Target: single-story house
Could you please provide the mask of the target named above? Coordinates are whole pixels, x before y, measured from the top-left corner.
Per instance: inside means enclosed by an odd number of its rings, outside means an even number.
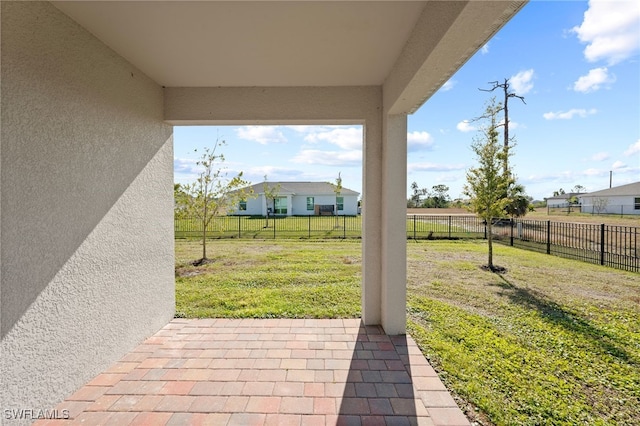
[[[571,204],[570,200],[575,196],[578,200],[581,193],[566,193],[564,194],[554,195],[553,197],[545,198],[543,199],[546,201],[547,207],[553,208],[557,208],[566,207]]]
[[[594,192],[583,194],[579,197],[581,204],[581,212],[595,214],[629,214],[640,215],[640,181],[632,183]]]
[[[229,214],[242,215],[258,215],[265,216],[269,213],[279,215],[294,216],[329,214],[348,215],[356,215],[358,211],[358,199],[359,193],[344,187],[337,194],[335,186],[327,182],[264,182],[247,187],[244,191],[251,191],[258,197],[251,197],[238,203],[237,209]],[[271,192],[276,196],[272,199],[267,199],[264,192]]]

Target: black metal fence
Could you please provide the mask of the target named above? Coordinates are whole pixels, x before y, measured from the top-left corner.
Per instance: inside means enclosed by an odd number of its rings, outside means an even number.
[[[513,220],[495,220],[492,229],[495,241],[516,247],[640,273],[639,227],[618,226],[601,224],[585,224],[517,219]],[[291,239],[332,238],[362,238],[362,216],[310,216],[269,218],[241,216],[214,217],[208,228],[208,238],[245,238],[266,239],[287,238]],[[410,239],[482,239],[487,237],[487,227],[481,219],[473,215],[407,215],[406,237]],[[175,222],[175,238],[197,238],[202,236],[202,224],[195,219],[177,218]]]
[[[362,232],[362,216],[299,216],[270,218],[245,216],[215,216],[207,228],[208,238],[254,238],[258,239],[279,238],[361,238]],[[407,238],[420,239],[427,239],[486,238],[485,227],[480,219],[472,215],[408,215],[407,220]],[[197,238],[202,236],[202,223],[192,218],[175,218],[175,238]]]
[[[564,204],[563,205],[547,206],[547,213],[557,215],[573,215],[580,214],[587,215],[610,216],[631,216],[635,215],[640,217],[640,209],[638,205],[634,204],[619,205],[605,204],[594,205]]]
[[[607,266],[640,273],[640,252],[639,241],[640,227],[634,227],[599,224],[587,224],[529,220],[516,219],[509,221],[501,221],[493,225],[492,230],[496,241],[516,247]]]

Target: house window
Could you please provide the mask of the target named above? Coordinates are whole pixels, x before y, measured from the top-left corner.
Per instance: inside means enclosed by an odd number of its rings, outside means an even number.
[[[274,199],[274,208],[275,214],[279,214],[286,215],[287,213],[287,198],[285,197],[278,197]]]
[[[337,210],[339,211],[344,210],[344,197],[336,197]]]
[[[640,197],[635,197],[634,200],[634,209],[636,210],[640,210]]]
[[[306,210],[309,211],[313,211],[314,209],[314,197],[307,197],[306,200]]]
[[[238,210],[241,211],[246,211],[247,209],[247,202],[243,200],[239,202],[239,206]]]

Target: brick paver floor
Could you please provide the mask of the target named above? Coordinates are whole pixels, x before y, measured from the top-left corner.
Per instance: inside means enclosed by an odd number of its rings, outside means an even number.
[[[57,412],[68,410],[69,420],[39,421],[35,424],[136,425],[408,425],[470,425],[410,336],[386,336],[380,327],[364,327],[359,319],[206,319],[196,320],[176,319],[56,407]]]

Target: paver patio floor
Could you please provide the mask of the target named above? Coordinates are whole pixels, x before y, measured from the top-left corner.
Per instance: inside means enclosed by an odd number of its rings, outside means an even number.
[[[203,319],[197,320],[175,319],[158,332],[55,408],[59,412],[67,410],[70,420],[40,420],[35,424],[138,425],[394,425],[470,425],[410,336],[386,336],[380,327],[363,326],[359,319]]]

